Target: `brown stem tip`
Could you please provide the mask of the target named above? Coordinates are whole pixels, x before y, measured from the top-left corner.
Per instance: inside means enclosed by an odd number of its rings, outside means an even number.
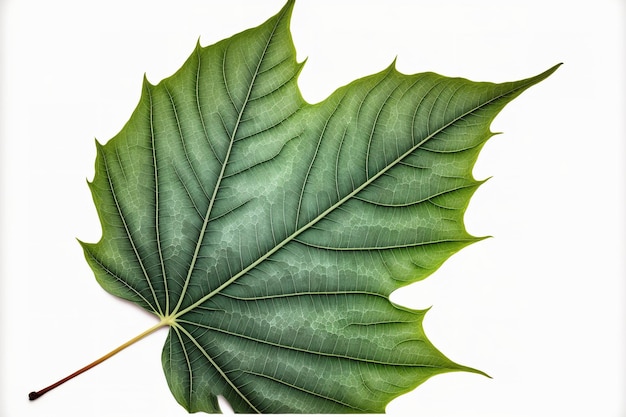
[[[163,318],[159,323],[135,337],[98,359],[68,376],[49,386],[38,391],[29,392],[29,400],[31,401],[35,400],[50,391],[101,363],[150,334],[162,327],[170,324],[172,320]]]

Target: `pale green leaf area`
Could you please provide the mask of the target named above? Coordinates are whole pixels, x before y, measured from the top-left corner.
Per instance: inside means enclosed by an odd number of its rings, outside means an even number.
[[[391,66],[381,72],[352,82],[316,105],[305,102],[296,84],[302,64],[297,62],[289,27],[293,0],[275,16],[259,26],[207,47],[198,46],[178,72],[154,86],[145,80],[139,104],[122,131],[104,145],[97,144],[96,174],[90,185],[104,234],[97,244],[82,243],[86,257],[102,288],[155,314],[159,320],[157,327],[170,326],[161,359],[166,378],[175,399],[189,411],[220,412],[216,396],[223,395],[237,413],[381,413],[390,400],[411,390],[435,375],[452,371],[480,372],[450,361],[429,342],[421,326],[425,313],[390,303],[389,296],[394,290],[427,277],[455,252],[480,239],[467,233],[462,219],[470,198],[481,182],[472,177],[472,168],[483,145],[492,135],[489,127],[496,114],[522,91],[548,77],[557,67],[532,78],[498,85],[428,73],[404,75]]]

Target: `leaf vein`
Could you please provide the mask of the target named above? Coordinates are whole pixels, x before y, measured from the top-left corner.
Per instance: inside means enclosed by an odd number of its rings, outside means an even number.
[[[105,174],[113,200],[119,216],[136,258],[138,262],[152,294],[157,310],[153,310],[159,315],[163,315],[157,296],[149,276],[144,265],[144,263],[140,255],[131,233],[121,206],[118,200],[110,170],[105,152],[101,152],[104,166]]]
[[[212,210],[222,181],[224,177],[230,156],[235,142],[238,129],[244,112],[252,91],[261,64],[267,52],[268,45],[276,30],[276,24],[273,29],[266,44],[262,54],[257,64],[256,71],[252,76],[248,88],[247,95],[239,112],[237,121],[230,137],[227,153],[222,164],[221,170],[219,175],[204,218],[201,233],[197,241],[190,267],[187,274],[178,302],[172,314],[175,318],[181,306],[194,270],[200,249],[203,242],[208,223],[210,219],[210,214]],[[230,91],[228,88],[226,76],[224,72],[224,65],[226,58],[226,49],[223,55],[223,63],[222,68],[224,80],[231,101],[235,107]],[[230,270],[230,264],[228,266]]]
[[[156,137],[154,127],[154,104],[151,90],[148,86],[146,90],[149,101],[150,140],[150,144],[152,153],[152,160],[155,190],[155,220],[155,228],[157,248],[161,270],[162,277],[165,293],[165,315],[168,315],[169,311],[169,300],[168,281],[163,258],[163,254],[161,246],[160,225],[160,211],[159,204],[160,200],[159,187],[159,180],[156,147]],[[163,311],[160,305],[158,305],[159,311],[163,316]]]
[[[253,342],[270,346],[282,349],[290,350],[313,355],[325,357],[343,359],[358,362],[380,365],[399,367],[422,368],[438,368],[437,366],[431,365],[412,363],[407,363],[386,361],[375,359],[369,359],[360,355],[363,346],[359,345],[359,352],[353,356],[326,352],[319,350],[311,350],[255,337],[240,333],[212,326],[205,324],[179,318],[177,323],[188,324],[193,326],[239,338],[245,339]],[[409,342],[414,340],[405,340],[397,343]]]
[[[223,370],[206,351],[200,343],[182,326],[178,326],[178,327],[196,347],[218,372],[231,388],[257,413],[260,413],[258,409],[253,405],[226,374]]]
[[[316,397],[338,404],[359,412],[366,413],[370,411],[366,409],[355,406],[339,400],[302,387],[295,384],[289,383],[279,378],[256,372],[247,370],[239,370],[242,372],[247,374],[256,376],[268,379],[291,388]]]

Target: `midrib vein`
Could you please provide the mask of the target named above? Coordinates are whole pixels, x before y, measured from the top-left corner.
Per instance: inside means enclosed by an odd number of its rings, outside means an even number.
[[[264,60],[270,43],[275,33],[277,27],[281,19],[278,19],[270,34],[257,64],[241,109],[239,110],[238,117],[230,137],[228,149],[225,157],[205,215],[203,220],[203,224],[198,238],[190,266],[177,304],[171,314],[171,317],[177,317],[184,313],[177,312],[181,306],[192,276],[204,238],[209,221],[209,218],[216,200],[228,163],[242,118],[250,98],[257,77],[259,73],[260,67]],[[228,48],[225,49],[223,57],[224,65]]]
[[[276,246],[211,292],[189,306],[182,310],[177,312],[171,316],[173,320],[194,309],[213,297],[238,279],[243,276],[280,250],[286,245],[294,240],[301,234],[309,229],[327,216],[336,209],[341,206],[390,170],[412,153],[438,134],[460,120],[480,109],[500,99],[517,91],[526,88],[528,84],[525,83],[512,89],[502,93],[484,102],[479,104],[453,119],[438,129],[434,131],[397,158],[376,174],[368,178],[365,182],[299,229],[283,240]]]

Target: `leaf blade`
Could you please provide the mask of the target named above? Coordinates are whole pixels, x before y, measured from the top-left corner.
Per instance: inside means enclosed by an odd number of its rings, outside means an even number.
[[[134,302],[172,324],[163,352],[163,367],[174,397],[189,411],[219,412],[216,395],[224,395],[237,412],[382,412],[389,401],[439,373],[459,370],[480,372],[451,362],[428,341],[422,329],[423,312],[394,306],[388,298],[392,290],[427,277],[455,252],[479,239],[466,232],[462,217],[473,193],[480,184],[470,173],[483,144],[492,135],[488,126],[503,106],[526,89],[550,75],[557,67],[530,79],[504,84],[478,83],[431,74],[401,75],[394,66],[340,88],[323,102],[313,105],[303,102],[296,81],[302,65],[297,63],[289,29],[292,0],[279,13],[262,25],[205,48],[199,46],[177,73],[154,86],[146,81],[140,104],[120,134],[98,149],[95,180],[90,184],[104,233],[99,243],[82,245],[100,284],[111,293]]]

